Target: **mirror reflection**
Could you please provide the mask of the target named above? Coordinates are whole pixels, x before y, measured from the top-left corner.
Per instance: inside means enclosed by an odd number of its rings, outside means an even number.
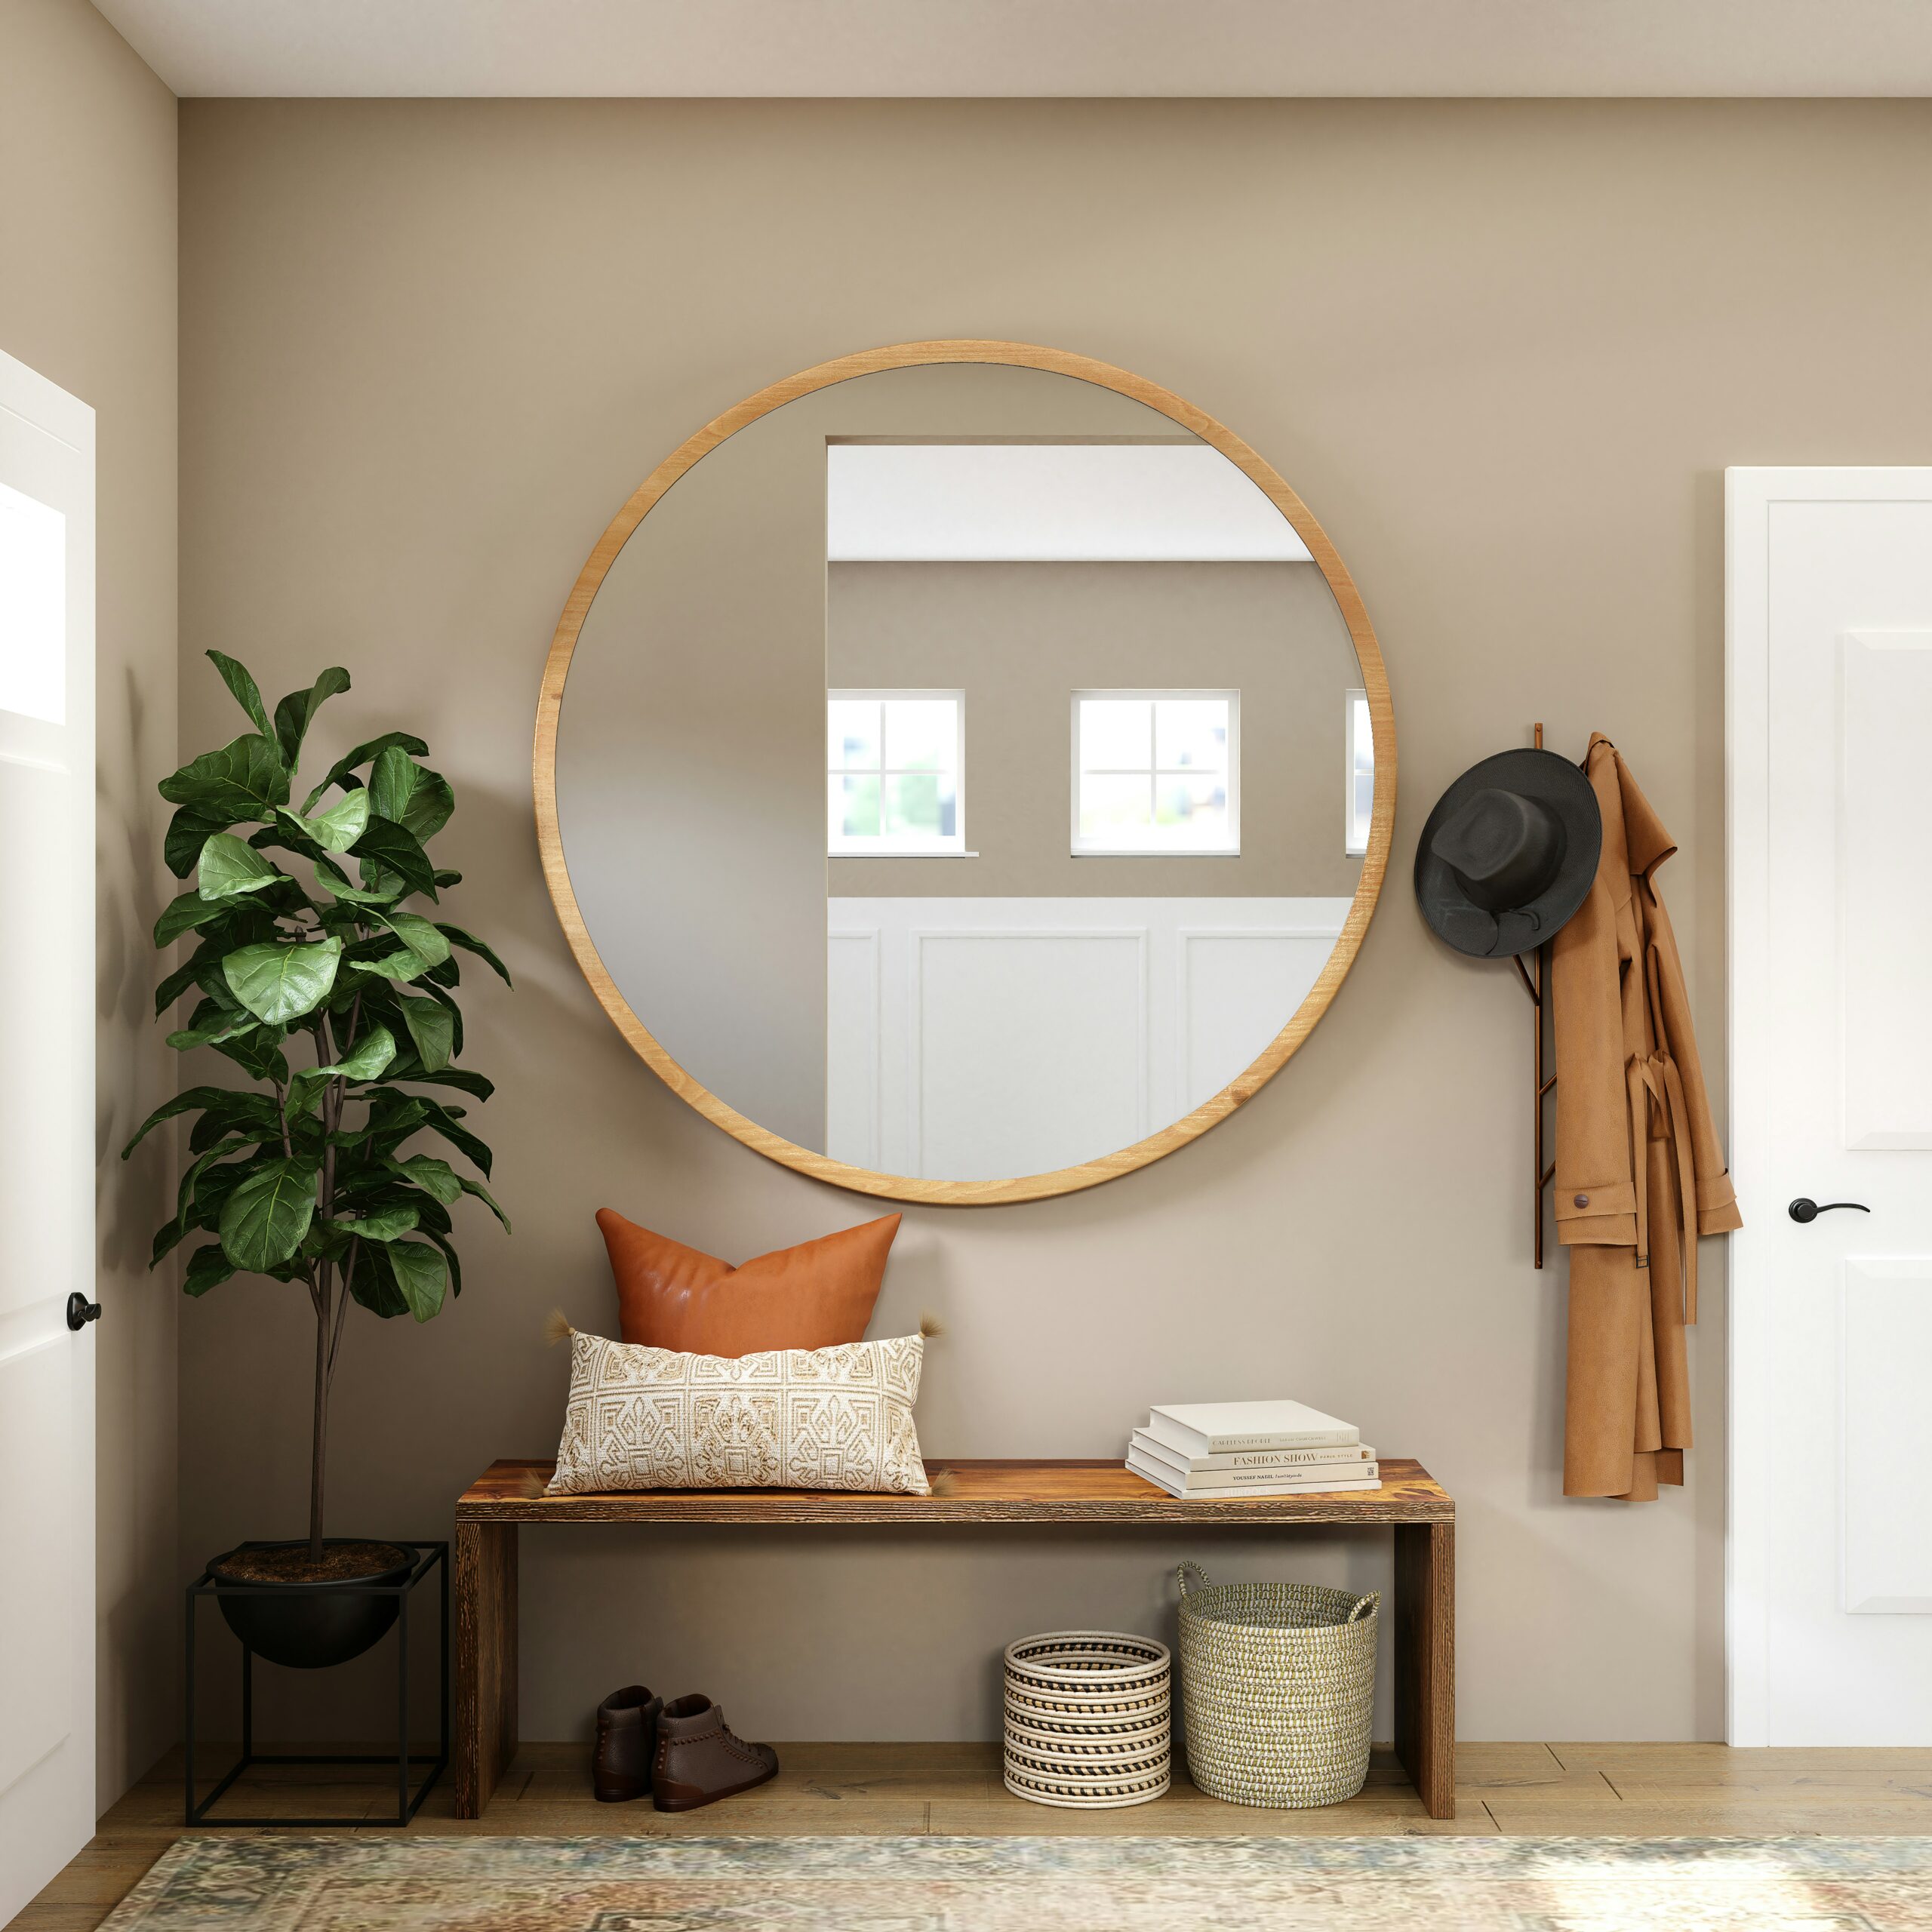
[[[1366,701],[1349,633],[1319,568],[1269,497],[1217,451],[1152,410],[1095,384],[1029,368],[952,364],[875,372],[799,398],[740,429],[683,475],[638,526],[597,592],[572,659],[558,730],[557,803],[564,851],[587,934],[632,1011],[690,1075],[751,1122],[836,1161],[900,1176],[971,1182],[1066,1168],[1131,1146],[1211,1098],[1265,1051],[1313,986],[1342,929],[1366,851],[1374,777]]]

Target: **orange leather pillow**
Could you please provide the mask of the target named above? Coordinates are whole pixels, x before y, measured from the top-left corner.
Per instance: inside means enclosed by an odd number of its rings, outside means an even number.
[[[617,1284],[623,1342],[725,1358],[770,1350],[812,1349],[861,1342],[881,1287],[888,1256],[902,1217],[898,1213],[790,1248],[757,1257],[738,1268],[638,1226],[608,1208],[597,1214]]]

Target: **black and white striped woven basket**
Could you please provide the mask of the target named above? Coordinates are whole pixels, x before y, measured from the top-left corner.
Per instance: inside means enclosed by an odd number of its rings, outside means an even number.
[[[1117,1808],[1150,1801],[1169,1788],[1171,1746],[1171,1660],[1168,1648],[1154,1640],[1126,1633],[1072,1631],[1044,1633],[1017,1641],[1005,1651],[1004,1782],[1009,1791],[1038,1804],[1071,1808]]]

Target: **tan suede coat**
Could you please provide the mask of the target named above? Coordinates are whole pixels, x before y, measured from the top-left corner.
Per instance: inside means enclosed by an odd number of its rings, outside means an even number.
[[[1677,946],[1654,876],[1676,848],[1609,740],[1593,734],[1584,767],[1601,810],[1604,840],[1596,878],[1585,905],[1554,940],[1552,996],[1557,1078],[1555,1201],[1559,1238],[1571,1250],[1564,1494],[1654,1500],[1660,1482],[1680,1483],[1692,1433],[1684,1330],[1697,1317],[1697,1237],[1738,1228],[1741,1218],[1711,1118]]]

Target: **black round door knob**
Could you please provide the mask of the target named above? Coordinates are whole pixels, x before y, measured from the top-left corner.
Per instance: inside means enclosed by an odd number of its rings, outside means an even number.
[[[88,1323],[99,1320],[103,1312],[101,1303],[88,1301],[82,1294],[76,1291],[69,1294],[66,1306],[66,1323],[70,1330],[78,1332]]]
[[[1789,1203],[1788,1213],[1793,1222],[1807,1225],[1822,1214],[1841,1209],[1869,1213],[1872,1211],[1865,1204],[1847,1201],[1819,1203],[1807,1197],[1800,1197]]]

